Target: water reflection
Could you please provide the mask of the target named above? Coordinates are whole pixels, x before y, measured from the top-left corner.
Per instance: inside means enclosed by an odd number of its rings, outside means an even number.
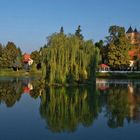
[[[44,86],[44,81],[38,79],[26,78],[16,79],[0,79],[0,102],[8,107],[14,107],[15,102],[19,102],[23,94],[27,94],[34,99],[40,98],[40,106],[36,109],[39,109],[40,115],[43,120],[45,120],[45,124],[47,128],[53,132],[73,132],[77,130],[81,126],[88,127],[94,125],[94,123],[98,118],[101,113],[104,114],[103,120],[107,120],[106,123],[110,128],[114,128],[123,127],[127,123],[136,123],[140,122],[140,81],[119,81],[107,81],[102,80],[97,82],[94,86],[90,87],[68,88],[49,88]]]
[[[0,80],[0,101],[1,103],[5,103],[7,107],[12,107],[16,102],[20,100],[22,92],[22,87],[21,82],[16,81],[16,79],[14,79],[9,81],[5,80]]]
[[[30,78],[24,78],[20,79],[16,78],[7,78],[5,79],[1,78],[0,81],[0,102],[6,104],[7,107],[11,107],[18,101],[20,101],[22,94],[32,94],[33,87],[32,80],[34,79]]]
[[[47,90],[47,92],[42,95],[41,98],[40,113],[43,119],[45,119],[48,128],[54,132],[60,132],[65,131],[70,132],[75,131],[78,127],[81,124],[86,127],[92,125],[94,121],[98,116],[99,110],[100,112],[100,107],[98,97],[93,87],[91,88],[79,88],[75,89],[67,88],[51,88]]]
[[[125,121],[127,121],[129,123],[131,121],[139,121],[140,119],[140,111],[139,113],[140,107],[140,90],[139,85],[140,87],[140,81],[128,80],[130,81],[122,80],[118,80],[114,82],[110,81],[109,80],[106,84],[106,81],[97,81],[100,83],[97,83],[97,87],[100,93],[100,95],[106,97],[103,99],[106,99],[106,106],[105,104],[106,109],[106,113],[105,118],[106,116],[108,120],[107,125],[112,128],[123,127]],[[104,86],[104,88],[101,87]]]

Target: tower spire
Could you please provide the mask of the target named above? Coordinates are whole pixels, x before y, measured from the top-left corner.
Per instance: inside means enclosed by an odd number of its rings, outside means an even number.
[[[130,26],[127,32],[125,33],[130,33],[134,32],[131,26]]]
[[[136,27],[136,25],[134,31],[136,34],[138,31]]]

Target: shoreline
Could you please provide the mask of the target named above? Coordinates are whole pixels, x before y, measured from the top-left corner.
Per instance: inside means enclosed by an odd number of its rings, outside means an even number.
[[[140,79],[140,72],[139,71],[127,72],[124,73],[120,71],[121,72],[96,72],[96,78],[103,79]]]
[[[47,86],[50,87],[75,87],[88,86],[93,85],[97,83],[103,82],[103,83],[108,81],[113,82],[115,80],[140,80],[140,73],[138,72],[121,73],[105,72],[106,73],[100,72],[96,72],[96,75],[95,82],[91,83],[90,81],[87,81],[83,83],[73,83],[75,84],[69,83],[61,84],[57,83],[51,84],[47,84],[43,83]],[[42,77],[42,72],[40,71],[35,72],[31,71],[32,72],[27,72],[22,70],[18,71],[6,70],[0,70],[0,78],[3,77],[16,78],[33,77]],[[105,81],[102,81],[103,80]]]
[[[17,71],[9,70],[0,70],[0,77],[20,77],[33,76],[38,76],[42,75],[42,72],[40,71],[34,72],[30,71],[32,72],[28,72],[21,70]]]

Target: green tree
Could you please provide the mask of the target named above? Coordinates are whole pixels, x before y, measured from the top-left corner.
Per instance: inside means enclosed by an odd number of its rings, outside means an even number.
[[[31,60],[32,58],[35,64],[41,63],[41,56],[39,52],[40,51],[33,51],[31,54]]]
[[[16,46],[13,42],[8,42],[6,46],[6,47],[3,48],[2,55],[0,59],[0,67],[5,68],[12,68],[14,64],[17,57],[21,56],[21,50],[18,48]]]
[[[101,41],[95,43],[95,46],[99,48],[100,50],[104,45],[104,44],[103,40],[99,40]]]
[[[23,67],[22,62],[22,56],[19,55],[21,54],[19,54],[14,61],[13,66],[14,70],[19,71],[17,70],[22,69],[22,65]]]
[[[75,32],[75,34],[79,39],[83,40],[84,37],[83,36],[81,33],[82,32],[80,24]]]
[[[91,40],[87,41],[81,40],[78,39],[76,35],[61,35],[60,33],[56,33],[54,34],[48,38],[48,42],[47,46],[49,47],[43,49],[42,51],[46,66],[46,79],[48,84],[52,84],[57,83],[61,84],[72,83],[70,84],[78,83],[82,83],[88,81],[92,81],[92,84],[95,77],[95,71],[98,61],[99,52],[98,48],[96,48]]]
[[[105,41],[101,40],[100,41],[95,43],[95,46],[99,48],[101,57],[101,63],[107,63],[107,54],[108,48],[105,44],[104,46],[104,42]]]
[[[125,29],[123,27],[115,26],[111,26],[109,29],[110,37],[109,35],[108,40],[109,44],[107,44],[108,48],[108,64],[109,64],[111,68],[115,69],[119,69],[119,70],[128,68],[128,67],[130,63],[130,58],[128,52],[129,51],[131,47],[129,41],[126,37],[125,33]]]
[[[60,29],[60,34],[64,34],[64,30],[63,25]]]

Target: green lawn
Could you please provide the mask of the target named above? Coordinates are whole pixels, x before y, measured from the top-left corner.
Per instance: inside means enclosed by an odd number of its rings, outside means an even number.
[[[15,77],[28,76],[41,76],[42,75],[42,71],[38,71],[34,72],[33,71],[27,72],[23,70],[15,71],[14,71],[11,69],[1,69],[0,72],[0,76],[15,76],[13,77],[17,76]]]

